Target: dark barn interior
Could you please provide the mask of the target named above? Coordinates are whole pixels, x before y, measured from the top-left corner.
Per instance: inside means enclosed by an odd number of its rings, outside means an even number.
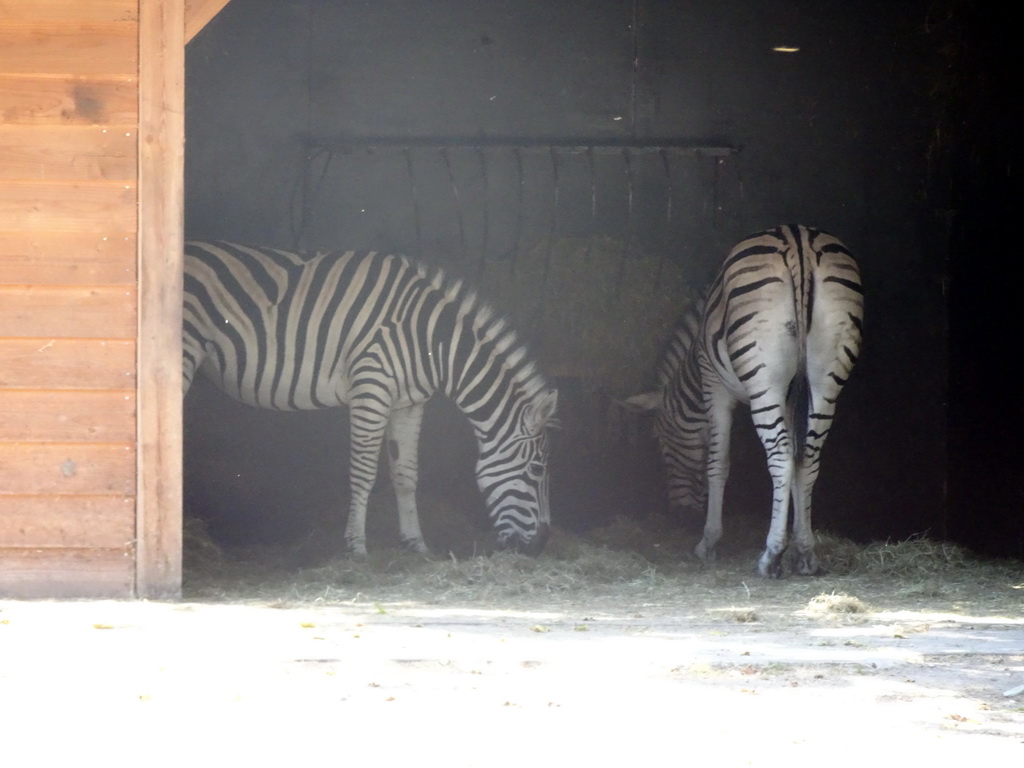
[[[611,0],[568,2],[234,0],[188,45],[186,80],[186,236],[303,249],[363,248],[407,253],[468,279],[517,326],[562,394],[552,473],[552,502],[556,523],[575,531],[662,509],[664,493],[657,454],[644,424],[618,411],[614,401],[652,385],[655,356],[673,320],[673,295],[710,281],[729,247],[743,236],[778,223],[806,223],[838,234],[859,258],[866,291],[866,347],[841,401],[815,493],[815,526],[858,540],[899,539],[925,532],[990,554],[1024,557],[1020,390],[1006,360],[1012,279],[997,267],[1009,232],[1011,189],[1019,145],[1010,141],[1007,25],[962,0],[893,3]],[[203,518],[220,544],[291,543],[340,528],[347,496],[346,416],[343,412],[273,413],[238,405],[200,381],[185,402],[186,514]],[[451,406],[437,402],[424,426],[422,484],[469,508],[481,530],[487,525],[474,490],[470,430]],[[727,514],[766,520],[771,495],[762,452],[746,417],[738,415]]]

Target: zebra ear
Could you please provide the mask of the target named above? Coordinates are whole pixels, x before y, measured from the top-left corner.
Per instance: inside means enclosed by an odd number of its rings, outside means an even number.
[[[615,401],[627,410],[635,412],[646,412],[659,410],[661,406],[661,393],[658,391],[652,391],[632,396],[624,400]]]
[[[531,433],[538,433],[552,420],[557,406],[557,390],[551,389],[544,393],[538,401],[530,406],[525,415],[525,424]]]

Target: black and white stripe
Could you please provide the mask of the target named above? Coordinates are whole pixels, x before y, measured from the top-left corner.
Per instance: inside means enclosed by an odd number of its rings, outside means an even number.
[[[348,251],[320,253],[311,258],[280,250],[218,242],[189,242],[185,249],[183,359],[185,393],[200,368],[227,394],[249,405],[280,410],[303,410],[348,405],[351,413],[351,504],[345,535],[351,553],[365,555],[366,504],[376,476],[380,450],[386,440],[403,541],[415,551],[426,552],[416,507],[418,444],[424,404],[436,392],[450,397],[471,422],[478,442],[477,479],[497,531],[499,545],[534,553],[541,551],[549,532],[546,427],[553,417],[558,396],[538,371],[509,325],[459,282],[400,256]]]
[[[722,502],[729,469],[729,442],[733,407],[738,401],[749,404],[756,431],[765,449],[773,486],[772,521],[758,569],[763,576],[780,577],[791,502],[797,572],[810,575],[819,572],[811,523],[811,494],[819,471],[821,451],[833,420],[838,397],[858,358],[862,336],[863,296],[858,266],[845,246],[831,234],[803,226],[779,226],[745,239],[732,249],[704,300],[692,304],[668,346],[659,390],[630,398],[629,404],[657,411],[655,427],[665,461],[672,504],[685,507],[707,507],[704,534],[695,551],[703,559],[711,559],[722,532]]]

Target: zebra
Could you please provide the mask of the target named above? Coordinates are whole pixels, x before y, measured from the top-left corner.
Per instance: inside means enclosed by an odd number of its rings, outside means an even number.
[[[382,446],[386,443],[403,545],[416,552],[427,554],[417,512],[418,444],[425,402],[438,392],[451,398],[471,423],[479,449],[475,474],[501,547],[539,555],[550,533],[547,427],[553,425],[557,397],[506,320],[459,281],[404,256],[352,251],[320,252],[310,258],[284,250],[227,243],[187,241],[184,260],[183,379],[185,395],[200,369],[226,394],[248,405],[277,410],[309,410],[347,405],[350,410],[350,510],[344,536],[348,551],[359,559],[367,556],[365,526],[368,499],[376,478]]]
[[[670,505],[685,508],[707,508],[703,535],[695,550],[701,560],[712,561],[722,532],[722,502],[728,474],[732,413],[736,402],[748,403],[756,431],[764,448],[773,486],[771,525],[757,568],[762,577],[777,578],[782,575],[782,555],[786,548],[789,510],[792,501],[796,572],[806,575],[823,573],[815,556],[811,517],[811,493],[819,471],[821,451],[833,421],[838,397],[857,361],[862,341],[863,294],[858,265],[840,239],[820,230],[798,225],[773,227],[743,240],[731,250],[711,287],[690,303],[667,345],[659,373],[659,389],[626,399],[626,405],[655,412],[655,429],[668,477]]]

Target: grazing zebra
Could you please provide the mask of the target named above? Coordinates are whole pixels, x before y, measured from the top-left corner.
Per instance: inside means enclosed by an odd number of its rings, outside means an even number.
[[[543,378],[508,324],[459,282],[400,256],[348,251],[320,253],[311,258],[279,250],[218,242],[186,243],[184,277],[183,371],[185,393],[200,367],[227,395],[253,406],[282,410],[304,410],[349,405],[351,418],[351,504],[344,538],[352,555],[366,556],[365,520],[368,498],[375,480],[381,446],[386,440],[403,544],[416,551],[426,552],[415,501],[418,472],[418,442],[425,401],[438,392],[450,397],[471,422],[478,443],[477,480],[497,532],[498,544],[534,554],[543,550],[549,531],[546,428],[553,419],[558,394]]]
[[[807,575],[820,573],[811,526],[811,493],[819,470],[820,454],[834,416],[837,400],[856,362],[861,345],[863,296],[857,264],[845,246],[831,234],[803,226],[780,226],[747,238],[733,248],[705,297],[690,306],[672,337],[662,364],[659,390],[628,398],[627,404],[656,412],[655,431],[661,446],[673,506],[707,508],[704,534],[695,551],[701,559],[711,560],[722,531],[722,502],[729,469],[729,442],[733,407],[738,401],[749,404],[756,431],[765,449],[773,485],[772,522],[758,567],[761,576],[776,578],[782,575],[782,554],[786,548],[789,509],[792,502],[797,572]]]

